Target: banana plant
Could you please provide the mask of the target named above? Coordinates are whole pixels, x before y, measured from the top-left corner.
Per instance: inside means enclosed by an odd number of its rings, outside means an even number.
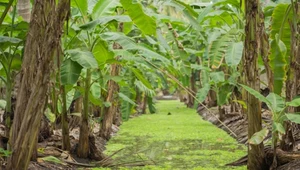
[[[185,64],[191,68],[187,68],[201,72],[200,73],[200,81],[202,86],[198,91],[196,95],[198,99],[198,103],[204,101],[211,88],[216,90],[218,92],[222,91],[224,94],[218,95],[217,100],[220,105],[224,104],[228,95],[232,90],[235,85],[233,84],[228,84],[228,82],[234,82],[233,79],[237,80],[239,76],[238,74],[232,74],[235,76],[217,76],[221,80],[211,79],[218,73],[210,75],[209,72],[212,71],[224,74],[223,70],[226,70],[225,74],[229,75],[237,72],[237,68],[242,58],[243,44],[242,40],[243,34],[243,14],[238,1],[227,1],[225,0],[208,6],[197,15],[195,15],[193,9],[190,9],[187,4],[180,3],[180,5],[184,7],[183,10],[184,14],[190,18],[190,23],[192,29],[187,29],[181,33],[185,37],[182,41],[184,42],[184,48],[188,54],[194,54],[198,55],[201,62],[199,63]],[[199,26],[193,25],[193,20],[195,19],[201,24],[201,30]],[[213,83],[216,82],[224,82],[226,78],[227,83]],[[193,43],[188,41],[192,39],[196,40]],[[228,89],[225,94],[224,90],[218,90],[219,89]],[[199,39],[199,30],[202,38]],[[200,47],[199,49],[199,44],[207,48]],[[218,99],[222,96],[222,101]],[[172,2],[176,4],[177,0]],[[186,12],[187,9],[191,12]],[[197,49],[199,50],[191,50],[193,49]],[[232,6],[227,5],[228,3]],[[219,9],[217,10],[212,9]]]
[[[135,55],[148,57],[147,60],[168,63],[169,61],[161,54],[157,53],[147,45],[139,43],[137,43],[125,34],[132,32],[133,22],[136,27],[135,31],[141,31],[141,37],[148,35],[154,36],[156,32],[155,20],[144,13],[142,7],[139,3],[133,3],[129,1],[116,1],[99,1],[93,5],[87,5],[83,1],[78,1],[79,4],[74,4],[75,9],[73,10],[74,16],[71,21],[75,21],[70,25],[69,34],[66,39],[66,44],[64,48],[66,56],[62,64],[61,73],[61,80],[63,85],[70,85],[75,84],[83,73],[82,72],[86,71],[86,75],[82,76],[85,83],[85,88],[75,87],[85,95],[84,108],[88,108],[87,103],[90,100],[94,104],[96,104],[94,95],[90,95],[90,89],[94,83],[101,82],[96,80],[91,82],[91,73],[90,69],[101,68],[99,69],[107,68],[108,64],[117,63],[123,65],[128,64],[114,59],[115,56],[124,56],[124,54],[120,54],[120,51],[124,52],[126,50],[135,52],[138,51]],[[150,83],[143,77],[141,71],[129,65],[129,68],[137,78],[143,84],[148,88],[152,88]],[[123,22],[125,32],[123,33],[116,33],[115,22]],[[124,15],[115,15],[115,8],[122,7],[127,11]],[[122,93],[119,93],[119,97],[124,101],[131,102],[130,98]],[[110,48],[116,41],[123,49],[123,51]],[[88,114],[85,109],[81,118],[88,119]],[[85,18],[90,16],[93,21],[86,22]],[[102,105],[111,105],[108,103],[102,102]],[[115,79],[118,77],[111,77],[110,79]],[[143,20],[139,19],[142,15]],[[120,81],[119,83],[124,83],[124,81]],[[82,131],[83,134],[89,134]],[[79,141],[88,141],[87,139]],[[78,149],[82,151],[87,149]],[[145,23],[144,20],[150,21]],[[147,23],[151,23],[151,25],[147,25]],[[104,75],[98,79],[102,79]],[[105,89],[105,87],[101,87],[101,89]],[[77,47],[77,49],[72,48]]]
[[[258,99],[263,102],[265,102],[272,113],[272,147],[274,151],[274,156],[273,163],[277,164],[276,163],[276,154],[275,149],[276,151],[277,144],[282,138],[286,131],[284,127],[284,122],[289,121],[296,123],[300,123],[300,114],[298,113],[288,113],[286,112],[288,107],[299,107],[300,105],[300,99],[299,97],[295,97],[292,101],[288,102],[286,102],[284,98],[275,93],[270,93],[266,98],[257,91],[245,85],[241,85],[245,90]],[[263,141],[268,134],[269,129],[268,131],[267,127],[256,133],[248,140],[250,144],[258,145],[263,142]]]
[[[72,1],[72,6],[74,7],[73,14],[71,19],[72,23],[65,38],[65,44],[64,49],[65,57],[64,57],[60,72],[63,106],[63,112],[62,116],[63,124],[63,133],[66,138],[68,138],[68,127],[66,119],[67,119],[67,110],[69,110],[69,104],[67,107],[66,96],[69,91],[66,91],[66,86],[73,86],[83,97],[83,111],[81,115],[81,120],[79,144],[77,151],[78,156],[87,158],[89,151],[89,111],[89,102],[97,105],[101,105],[93,95],[95,91],[94,85],[98,81],[94,79],[93,72],[102,67],[106,60],[113,58],[113,54],[107,50],[107,44],[99,39],[99,33],[107,28],[104,25],[116,19],[106,15],[112,14],[108,11],[112,11],[120,4],[116,1],[109,2],[107,1],[94,1],[90,3],[82,0],[77,2]],[[104,19],[93,25],[92,21],[88,23],[85,19],[89,17],[96,18],[100,18]],[[80,78],[80,82],[84,82],[83,87],[76,85]],[[69,145],[67,141],[65,146]],[[92,20],[96,22],[96,19]],[[67,88],[70,90],[73,88]]]
[[[119,97],[121,97],[122,101],[122,107],[123,119],[127,120],[135,104],[131,99],[136,95],[133,87],[137,87],[140,91],[146,93],[150,97],[154,97],[154,93],[153,88],[156,86],[152,84],[156,78],[152,78],[151,84],[149,80],[153,75],[149,73],[153,71],[153,66],[148,63],[150,62],[156,65],[160,64],[164,65],[168,65],[168,60],[161,54],[155,52],[149,47],[139,44],[135,43],[134,40],[128,37],[121,33],[114,33],[105,33],[101,34],[102,39],[109,41],[114,41],[118,43],[122,46],[123,50],[113,50],[117,55],[121,54],[121,58],[120,58],[119,62],[123,63],[123,70],[121,74],[130,75],[132,76],[122,76],[127,77],[125,82],[119,82],[121,86],[121,93],[119,93]],[[125,94],[125,89],[128,91]],[[152,100],[147,101],[153,101]]]

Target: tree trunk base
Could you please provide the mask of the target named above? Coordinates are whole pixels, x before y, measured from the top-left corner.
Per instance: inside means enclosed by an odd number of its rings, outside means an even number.
[[[288,163],[277,168],[277,170],[298,170],[300,166],[300,161],[299,160],[295,160],[293,161],[292,161]]]
[[[106,158],[106,157],[97,147],[95,141],[95,137],[92,135],[90,135],[89,138],[89,158],[97,161],[100,161]]]
[[[289,169],[289,168],[293,168],[297,167],[296,169],[299,169],[300,165],[300,160],[299,162],[300,156],[300,152],[287,152],[280,149],[278,149],[276,150],[277,156],[276,155],[277,161],[277,166],[279,167],[272,167],[273,169],[275,168],[285,170]],[[273,159],[274,155],[273,156],[273,151],[270,147],[266,147],[268,148],[265,148],[265,161],[268,167],[268,169],[271,168],[271,167],[273,163]],[[247,165],[248,160],[247,155],[234,162],[227,164],[227,166],[240,166]],[[294,165],[298,165],[298,168],[297,166]],[[284,168],[281,167],[286,167]]]
[[[47,120],[48,119],[44,116],[42,119],[40,127],[40,131],[38,137],[38,142],[42,142],[46,139],[47,139],[54,133],[51,130],[49,123]]]
[[[87,158],[89,153],[89,133],[88,120],[84,120],[83,122],[82,120],[82,123],[80,127],[80,133],[79,142],[77,150],[77,156],[80,158]]]

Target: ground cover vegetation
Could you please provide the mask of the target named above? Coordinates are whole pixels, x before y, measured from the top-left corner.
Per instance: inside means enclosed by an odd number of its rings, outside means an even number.
[[[113,160],[108,154],[117,154],[122,151],[104,153],[104,145],[119,128],[121,124],[135,114],[157,113],[156,99],[158,94],[177,96],[188,107],[196,109],[205,118],[218,125],[239,141],[239,135],[248,136],[244,143],[248,148],[247,156],[229,165],[247,165],[248,169],[274,169],[298,167],[299,163],[298,143],[299,135],[298,124],[300,120],[299,109],[300,103],[299,92],[300,59],[299,44],[299,0],[247,0],[195,1],[165,0],[46,0],[0,0],[0,88],[0,106],[2,110],[0,151],[2,166],[7,169],[21,169],[46,167],[56,169],[60,166],[89,167],[114,166]],[[241,118],[241,126],[236,127],[237,117]],[[175,112],[180,119],[185,120],[183,114]],[[158,123],[165,118],[157,115]],[[135,136],[131,135],[122,137],[130,139]],[[213,132],[208,124],[207,130]],[[165,103],[174,106],[174,102]],[[45,162],[57,163],[52,165]]]
[[[148,165],[145,167],[135,167],[138,169],[218,169],[246,169],[246,166],[238,167],[226,167],[225,164],[232,162],[245,155],[246,151],[246,147],[242,144],[238,144],[233,138],[210,123],[200,119],[193,109],[187,109],[186,106],[178,101],[159,101],[156,106],[159,114],[149,114],[137,117],[123,124],[117,136],[112,138],[107,145],[106,155],[110,155],[120,149],[125,148],[118,154],[113,157],[117,164],[124,165],[129,162],[143,162],[148,159]],[[135,168],[129,165],[128,169]],[[171,115],[167,115],[170,111]]]

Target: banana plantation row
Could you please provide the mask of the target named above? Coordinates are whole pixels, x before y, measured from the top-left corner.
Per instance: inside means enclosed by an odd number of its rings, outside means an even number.
[[[113,125],[119,125],[134,113],[146,113],[146,107],[150,113],[155,113],[154,99],[158,89],[164,92],[175,93],[185,100],[188,107],[196,107],[200,104],[209,107],[215,105],[220,107],[226,104],[240,108],[248,121],[249,148],[248,153],[248,169],[258,170],[268,168],[274,169],[283,162],[276,155],[276,151],[293,151],[295,147],[294,132],[300,122],[299,110],[300,100],[297,96],[300,92],[299,82],[300,78],[299,1],[293,1],[225,0],[210,2],[191,1],[187,4],[178,0],[145,0],[141,1],[123,0],[36,0],[32,2],[28,0],[0,0],[1,17],[0,22],[0,49],[1,99],[0,106],[5,110],[2,122],[5,127],[5,131],[1,138],[3,160],[8,162],[6,169],[27,169],[30,160],[37,160],[37,142],[49,137],[54,129],[62,129],[62,150],[73,151],[69,136],[69,129],[80,126],[80,136],[74,152],[78,157],[102,160],[106,156],[94,147],[92,130],[95,124],[100,124],[99,137],[109,141]],[[264,102],[272,113],[272,129],[262,128],[261,102]],[[263,140],[268,134],[270,129],[272,136],[271,142],[273,157],[271,161],[266,160]],[[266,97],[259,93],[262,87],[271,91]]]

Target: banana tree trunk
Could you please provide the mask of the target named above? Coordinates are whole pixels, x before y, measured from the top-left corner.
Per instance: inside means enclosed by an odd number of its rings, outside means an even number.
[[[120,107],[120,103],[118,95],[119,91],[120,93],[120,88],[118,84],[116,83],[114,84],[115,94],[116,95],[115,98],[114,97],[113,101],[115,105],[114,108],[115,106],[115,111],[113,115],[113,124],[118,125],[116,126],[120,126],[122,123],[122,115]],[[117,70],[116,75],[117,73],[116,77],[117,76],[120,74],[121,66],[119,65],[114,66],[116,67],[116,72]],[[119,46],[121,45],[115,44],[117,46],[113,47],[116,49],[120,49],[123,47]]]
[[[142,93],[136,86],[136,91],[135,89],[136,93],[135,101],[136,105],[137,103],[136,110],[138,107],[142,102]]]
[[[70,118],[69,129],[70,130],[72,130],[77,127],[80,126],[81,122],[81,118],[77,116],[73,116]],[[82,113],[82,101],[83,103],[82,97],[79,97],[79,98],[75,100],[74,109],[74,113]]]
[[[259,32],[260,26],[259,15],[259,11],[258,11],[260,4],[259,0],[247,0],[245,5],[246,17],[246,22],[245,31],[246,35],[245,40],[245,54],[243,59],[244,71],[243,69],[244,77],[244,83],[254,89],[258,91],[260,90],[260,86],[259,73],[258,62],[260,38]],[[248,138],[250,139],[254,134],[262,129],[261,108],[261,102],[254,96],[246,92],[247,109],[248,123]],[[256,145],[248,144],[248,169],[253,170],[261,170],[265,169],[264,152],[264,147],[263,143],[259,144],[260,145]]]
[[[30,4],[30,0],[18,0],[17,6],[18,14],[23,17],[24,21],[29,22],[30,22],[31,15]]]
[[[177,92],[177,96],[179,97],[180,102],[185,102],[186,100],[186,90],[185,92],[182,88],[178,88],[176,94]]]
[[[118,124],[116,125],[121,124],[121,116],[119,100],[118,94],[120,90],[120,88],[118,84],[114,81],[109,79],[108,84],[108,89],[109,89],[106,101],[112,104],[109,108],[103,110],[105,111],[102,122],[101,127],[99,134],[104,139],[108,140],[110,139],[110,135],[112,131],[112,125],[113,123]],[[119,76],[120,71],[121,67],[117,64],[112,64],[111,66],[111,70],[110,75],[113,76]],[[119,23],[118,28],[119,32],[123,32],[123,23]],[[113,48],[116,49],[122,49],[122,48],[119,44],[115,43],[114,42]],[[118,55],[117,60],[119,57]]]
[[[114,109],[115,111],[113,113],[113,124],[119,126],[122,124],[122,116],[120,107],[120,103],[118,95],[119,91],[120,93],[120,88],[118,84],[115,81],[114,87],[115,93],[114,91],[115,95],[115,98],[113,99],[114,105],[113,107],[115,107]],[[120,73],[120,69],[122,68],[118,65],[114,66],[116,67],[117,75],[121,74]],[[119,46],[116,48],[120,48]]]
[[[57,4],[55,0],[35,0],[34,3],[33,12],[32,12],[35,17],[30,24],[29,32],[26,41],[22,67],[21,76],[21,83],[18,95],[15,114],[10,141],[12,148],[12,153],[9,159],[7,169],[11,170],[14,169],[27,169],[35,144],[39,130],[41,119],[44,113],[48,90],[54,52],[60,44],[59,40],[61,38],[63,26],[69,10],[69,0],[62,0]]]
[[[215,91],[211,90],[210,90],[207,97],[207,102],[206,102],[208,107],[211,108],[209,107],[213,107],[217,106],[217,95]]]
[[[109,80],[108,85],[108,90],[109,88],[108,95],[106,101],[111,103],[111,106],[107,109],[105,109],[104,117],[102,121],[100,132],[100,136],[105,139],[108,140],[110,139],[110,135],[112,131],[112,127],[114,116],[117,110],[118,105],[119,106],[118,102],[118,98],[119,86],[115,81],[111,80]],[[112,64],[111,68],[111,72],[110,75],[113,76],[118,76],[119,74],[119,66],[116,64]]]
[[[89,154],[89,126],[88,122],[89,116],[89,100],[90,86],[92,73],[90,69],[87,69],[86,77],[85,82],[85,92],[83,102],[83,110],[81,118],[80,132],[78,148],[77,149],[77,156],[81,158],[87,158]]]
[[[64,85],[61,86],[62,93],[63,109],[63,113],[61,114],[62,132],[62,149],[65,150],[70,151],[71,147],[69,134],[69,130],[68,113],[67,105],[66,94],[66,90]]]
[[[196,93],[196,81],[195,72],[192,71],[190,79],[190,89],[189,87],[190,93],[188,95],[188,99],[187,106],[190,108],[194,107],[194,101],[195,101],[194,97]]]
[[[71,116],[69,125],[69,129],[70,131],[79,126],[80,126],[81,122],[81,118],[77,116]],[[83,107],[82,108],[83,102],[83,97],[81,96],[75,100],[74,103],[74,113],[82,113]],[[81,83],[79,82],[77,82],[77,86],[80,87],[81,85]]]
[[[120,104],[116,107],[116,113],[114,114],[113,123],[114,125],[119,126],[122,124],[122,117],[121,113]]]
[[[146,114],[147,105],[148,101],[147,102],[148,97],[147,94],[144,93],[143,98],[141,110],[141,114]]]
[[[300,93],[300,67],[297,67],[296,73],[297,77],[297,86],[298,84],[297,89],[297,94],[299,97]],[[297,27],[298,33],[299,35],[300,26],[299,22],[298,24],[297,22]],[[295,112],[300,112],[300,107],[296,107],[298,108],[295,108]],[[297,57],[297,63],[300,63],[300,57]],[[300,53],[300,49],[298,46],[298,56]],[[298,3],[298,7],[299,5],[299,0],[298,0],[297,5]],[[299,124],[298,127],[300,127]],[[299,9],[299,7],[297,8]],[[299,18],[298,19],[299,21]]]

